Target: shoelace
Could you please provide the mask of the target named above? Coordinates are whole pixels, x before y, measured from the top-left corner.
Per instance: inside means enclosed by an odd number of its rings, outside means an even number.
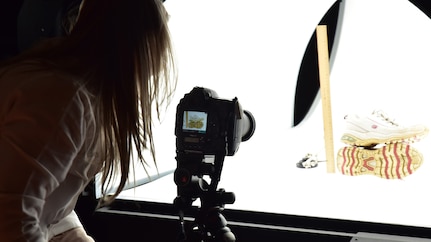
[[[380,118],[381,119],[394,126],[399,126],[399,124],[395,122],[395,119],[393,119],[389,118],[387,114],[380,110],[375,110],[372,112],[372,116],[373,115]]]

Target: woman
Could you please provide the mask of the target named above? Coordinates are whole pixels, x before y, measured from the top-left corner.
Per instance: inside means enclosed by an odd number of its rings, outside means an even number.
[[[152,133],[152,108],[155,107],[158,115],[160,105],[169,100],[176,81],[173,65],[173,59],[167,22],[168,16],[160,0],[85,0],[81,7],[78,20],[68,36],[44,41],[28,51],[1,66],[0,73],[0,241],[92,241],[83,230],[73,211],[77,198],[88,182],[100,171],[102,175],[103,190],[106,191],[116,174],[120,174],[120,184],[117,191],[109,196],[105,192],[102,204],[112,202],[122,189],[128,178],[132,150],[136,150],[137,158],[145,165],[144,150],[149,149],[155,163]]]

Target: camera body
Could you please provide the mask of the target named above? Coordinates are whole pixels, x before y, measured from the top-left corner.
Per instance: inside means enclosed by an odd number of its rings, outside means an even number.
[[[255,122],[251,113],[244,111],[236,98],[229,100],[219,98],[216,92],[210,89],[199,87],[195,87],[190,93],[186,94],[177,107],[175,130],[176,140],[176,151],[177,169],[175,170],[174,179],[178,189],[178,196],[193,200],[194,199],[201,196],[203,192],[210,190],[215,191],[218,182],[220,178],[223,162],[225,156],[233,156],[238,149],[241,142],[247,140],[253,135],[255,127]],[[211,179],[210,185],[203,178],[204,175],[208,175]]]
[[[244,115],[251,115],[247,113],[244,113],[236,97],[232,100],[219,99],[215,91],[205,88],[195,87],[190,93],[186,94],[177,107],[175,134],[177,138],[176,148],[180,152],[186,152],[233,156],[238,149],[239,145],[243,138],[244,127],[243,123],[245,118]]]

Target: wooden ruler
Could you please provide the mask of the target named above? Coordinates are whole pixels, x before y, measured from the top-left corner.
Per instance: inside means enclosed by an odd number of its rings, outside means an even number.
[[[327,173],[335,173],[334,154],[333,130],[332,123],[331,99],[330,90],[330,74],[329,55],[327,31],[327,25],[318,25],[316,29],[317,48],[318,56],[319,76],[321,97],[323,113],[324,132],[325,148],[327,163]]]

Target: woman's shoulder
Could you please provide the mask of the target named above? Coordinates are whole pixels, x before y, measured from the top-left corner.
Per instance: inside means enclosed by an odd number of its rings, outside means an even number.
[[[9,65],[0,69],[0,97],[9,97],[12,95],[22,95],[25,97],[44,97],[53,99],[55,97],[60,100],[69,98],[75,94],[78,88],[79,79],[65,71],[55,67],[55,65],[51,65],[42,61],[34,60],[27,61],[23,61]]]
[[[82,88],[78,85],[79,81],[73,76],[64,71],[58,69],[45,63],[38,61],[24,61],[20,63],[13,64],[0,70],[0,118],[13,110],[16,111],[30,113],[38,112],[40,114],[49,114],[52,118],[62,116],[62,112],[72,104],[78,95],[82,96]]]
[[[0,84],[3,89],[23,87],[29,87],[37,89],[40,88],[48,87],[52,88],[66,86],[72,87],[76,85],[78,81],[76,77],[57,67],[53,64],[48,63],[41,60],[29,60],[27,61],[22,61],[8,65],[0,70]]]

